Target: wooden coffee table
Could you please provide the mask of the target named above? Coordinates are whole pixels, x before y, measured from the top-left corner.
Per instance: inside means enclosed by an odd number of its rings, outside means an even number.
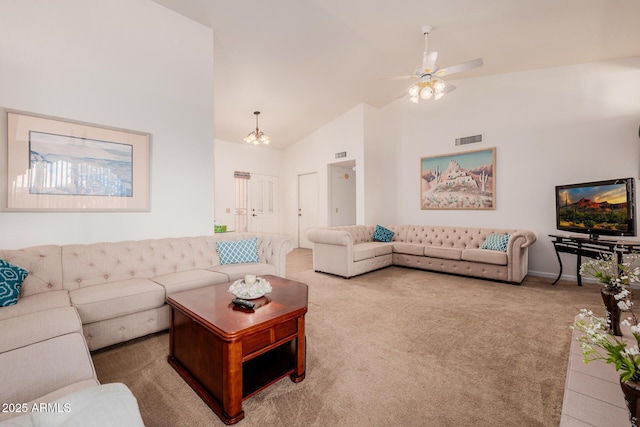
[[[217,285],[176,293],[166,297],[170,308],[170,352],[167,361],[226,424],[234,424],[245,417],[241,402],[288,375],[296,384],[305,378],[305,327],[304,316],[307,311],[308,295],[307,285],[275,276],[262,276],[271,283],[273,291],[261,298],[254,300],[257,308],[249,310],[236,307],[231,301],[234,297],[228,290],[231,283]]]

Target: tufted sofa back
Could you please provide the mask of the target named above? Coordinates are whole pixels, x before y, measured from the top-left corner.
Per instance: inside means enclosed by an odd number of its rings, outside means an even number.
[[[62,246],[63,285],[65,289],[71,290],[104,283],[137,278],[150,278],[155,276],[198,268],[206,268],[213,265],[213,254],[216,248],[206,236],[192,237],[153,239],[135,241],[106,242],[91,244],[79,244],[66,245]]]
[[[0,250],[0,258],[12,264],[22,268],[29,273],[22,285],[21,290],[21,295],[26,296],[56,290],[60,290],[63,288],[60,246],[54,245],[39,246],[15,250]]]
[[[400,225],[398,226],[384,226],[395,232],[392,241],[396,242],[413,243],[440,247],[464,249],[476,249],[482,246],[488,235],[492,233],[501,234],[513,234],[518,230],[512,229],[478,228],[468,227],[434,226],[408,225]],[[364,243],[373,241],[372,236],[375,230],[375,226],[363,225],[351,225],[347,226],[341,226],[329,227],[334,230],[343,230],[349,232],[352,238],[354,244]]]
[[[488,235],[492,233],[501,234],[512,234],[518,230],[510,229],[476,228],[458,227],[433,226],[423,226],[411,225],[406,227],[405,243],[417,243],[426,245],[450,248],[467,249],[476,249],[481,247]]]
[[[347,231],[351,236],[354,244],[364,243],[373,241],[372,237],[377,226],[365,225],[348,225],[346,226],[336,226],[330,227],[330,229]],[[384,227],[394,231],[394,235],[391,241],[404,241],[407,231],[410,226],[406,225],[398,226],[388,226],[384,225]]]

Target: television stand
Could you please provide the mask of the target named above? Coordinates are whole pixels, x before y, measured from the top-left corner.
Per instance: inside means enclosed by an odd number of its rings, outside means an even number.
[[[636,242],[617,240],[592,238],[593,236],[586,237],[566,235],[548,235],[554,239],[552,240],[560,268],[558,276],[552,284],[553,286],[560,280],[563,270],[563,266],[560,253],[567,253],[577,255],[577,261],[576,265],[577,271],[577,280],[578,286],[582,286],[582,282],[580,272],[580,268],[583,256],[594,259],[601,257],[604,254],[616,254],[618,263],[622,262],[623,254],[635,252],[640,249],[640,241]]]

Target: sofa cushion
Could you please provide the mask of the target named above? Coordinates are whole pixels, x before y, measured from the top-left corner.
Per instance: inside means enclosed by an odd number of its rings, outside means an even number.
[[[234,281],[243,278],[246,274],[265,275],[277,275],[276,267],[272,264],[264,263],[246,263],[244,264],[230,264],[211,267],[209,270],[220,274],[224,274],[226,278],[226,281]]]
[[[384,242],[367,242],[358,244],[353,247],[353,251],[354,261],[359,261],[389,254],[391,254],[393,250],[393,244]]]
[[[75,308],[71,307],[64,307],[27,314],[7,319],[0,321],[0,330],[2,330],[2,340],[0,340],[0,353],[12,350],[35,343],[74,332],[81,333],[82,329],[82,325],[78,314]]]
[[[509,234],[502,234],[490,233],[481,247],[483,249],[506,252],[507,250],[507,246],[510,236]]]
[[[462,256],[462,249],[444,247],[434,246],[424,246],[424,255],[430,257],[455,260],[460,260]]]
[[[376,225],[375,231],[374,232],[372,238],[374,241],[387,242],[391,242],[394,234],[393,230],[389,230],[389,229],[379,225]]]
[[[406,243],[398,242],[394,242],[393,247],[393,252],[398,253],[411,255],[424,256],[425,246],[421,244]]]
[[[146,279],[133,279],[117,282],[105,283],[100,285],[90,286],[70,291],[71,302],[77,309],[84,324],[117,317],[162,306],[165,302],[165,290],[163,286]]]
[[[24,280],[29,275],[27,271],[4,260],[0,259],[0,307],[14,305],[18,302],[18,298],[20,293],[20,289]]]
[[[165,288],[166,295],[170,295],[174,293],[188,290],[205,286],[208,286],[228,281],[228,277],[224,274],[208,270],[203,270],[200,269],[174,273],[158,276],[151,279]]]
[[[498,265],[507,265],[508,261],[508,257],[506,252],[482,249],[466,249],[462,251],[462,260],[473,262],[477,262],[482,263]]]
[[[11,368],[3,370],[2,383],[0,390],[0,402],[28,402],[55,391],[61,388],[80,381],[89,380],[97,378],[91,357],[84,338],[81,333],[70,333],[0,354],[0,366]]]
[[[17,304],[0,308],[0,320],[6,319],[27,314],[60,307],[70,307],[71,305],[68,293],[66,290],[54,290],[56,291],[44,292],[26,296],[22,295]]]
[[[34,404],[39,405],[43,403],[48,403],[62,398],[77,391],[100,385],[97,379],[92,379],[88,380],[82,380],[56,390],[43,396],[41,396],[27,403],[27,408],[32,409]],[[16,427],[15,421],[16,417],[21,415],[20,413],[10,412],[0,413],[0,427]],[[11,421],[3,424],[2,422],[11,419]],[[33,423],[28,426],[33,427]]]
[[[137,401],[131,391],[123,383],[112,383],[85,388],[51,402],[51,406],[60,409],[56,411],[34,411],[11,420],[11,425],[15,427],[50,426],[81,427],[100,427],[113,426],[144,427]]]
[[[257,242],[258,238],[255,237],[251,239],[234,241],[219,241],[215,242],[221,265],[228,264],[259,262],[259,259],[257,251]]]

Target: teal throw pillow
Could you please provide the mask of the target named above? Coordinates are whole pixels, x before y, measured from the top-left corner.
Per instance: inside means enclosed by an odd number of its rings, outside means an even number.
[[[28,273],[27,271],[0,259],[0,306],[6,306],[15,305],[18,301],[21,286]]]
[[[256,237],[247,240],[229,241],[224,241],[216,242],[216,246],[219,256],[221,265],[228,264],[251,263],[259,262],[257,247],[257,242],[258,238]]]
[[[491,233],[487,238],[480,249],[485,249],[506,252],[507,248],[507,244],[509,240],[510,236],[509,234],[499,234]]]
[[[373,240],[384,242],[391,242],[394,232],[386,228],[376,224],[376,228],[372,237]]]

